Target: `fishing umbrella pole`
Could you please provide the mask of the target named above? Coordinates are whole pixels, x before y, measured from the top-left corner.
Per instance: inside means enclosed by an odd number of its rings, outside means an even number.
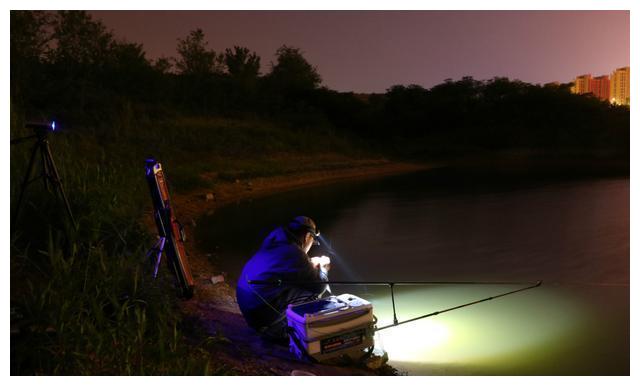
[[[541,286],[542,280],[534,282],[522,282],[506,281],[498,282],[476,281],[399,281],[395,282],[391,281],[372,281],[368,282],[360,281],[294,281],[272,280],[247,280],[248,284],[265,285],[273,285],[277,286],[284,285],[321,284],[377,286],[388,286],[390,289],[393,313],[393,322],[394,323],[374,329],[378,331],[408,323],[444,313],[495,299]],[[403,321],[398,321],[397,316],[395,303],[394,290],[394,286],[419,286],[422,285],[426,286],[433,285],[523,285],[524,287],[495,295],[460,305],[429,313]]]

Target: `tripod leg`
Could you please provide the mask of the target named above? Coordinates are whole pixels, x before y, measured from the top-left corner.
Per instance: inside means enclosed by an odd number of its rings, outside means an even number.
[[[47,159],[49,168],[52,175],[53,185],[56,185],[58,191],[62,197],[64,202],[67,213],[72,223],[74,228],[76,228],[76,223],[74,218],[67,198],[61,181],[59,177],[58,171],[54,162],[48,142],[45,142],[44,148],[46,153],[45,155]]]
[[[18,218],[25,194],[27,186],[29,183],[30,178],[34,165],[37,151],[39,147],[39,144],[37,144],[33,147],[29,163],[23,181],[21,185],[21,189],[18,200],[13,222],[14,226]]]
[[[153,279],[157,278],[157,276],[162,255],[166,238],[164,237],[160,237],[156,243],[153,248],[152,248],[148,251],[147,256],[148,257],[150,256],[152,252],[156,252],[156,258],[154,266]]]
[[[50,191],[49,187],[49,183],[48,179],[50,175],[49,170],[48,163],[45,154],[45,142],[41,142],[40,145],[40,150],[42,162],[42,168],[41,172],[42,174],[42,178],[45,190]]]

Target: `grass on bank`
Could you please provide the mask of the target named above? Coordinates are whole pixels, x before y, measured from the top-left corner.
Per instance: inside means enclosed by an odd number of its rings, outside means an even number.
[[[347,154],[367,154],[354,148],[349,140],[324,129],[297,130],[272,123],[248,120],[179,118],[155,122],[136,121],[130,117],[109,128],[64,127],[50,135],[51,147],[78,225],[75,231],[71,228],[61,203],[45,191],[40,180],[30,184],[19,220],[11,229],[11,374],[234,374],[235,370],[215,361],[216,345],[226,344],[223,338],[207,336],[181,316],[167,267],[162,267],[162,279],[150,280],[150,265],[144,255],[155,239],[141,223],[143,216],[150,215],[151,203],[143,172],[145,158],[152,154],[164,163],[174,193],[216,182],[200,177],[205,173],[214,173],[220,180],[277,174],[303,167],[332,167],[330,162],[350,162]],[[14,211],[31,144],[30,142],[11,146],[11,206]],[[12,115],[11,138],[31,135],[18,117]],[[308,158],[316,154],[321,162],[302,164],[291,160]],[[328,153],[344,155],[332,157]]]

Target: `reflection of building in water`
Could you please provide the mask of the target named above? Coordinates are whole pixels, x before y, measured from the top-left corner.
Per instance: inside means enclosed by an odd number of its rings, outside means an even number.
[[[574,80],[571,88],[571,92],[577,94],[591,94],[601,100],[607,100],[612,103],[619,104],[630,105],[630,67],[623,67],[615,70],[610,76],[604,75],[593,78],[591,74],[585,74],[577,76]]]
[[[630,67],[623,67],[615,70],[611,75],[611,94],[610,99],[611,103],[619,104],[630,105]]]

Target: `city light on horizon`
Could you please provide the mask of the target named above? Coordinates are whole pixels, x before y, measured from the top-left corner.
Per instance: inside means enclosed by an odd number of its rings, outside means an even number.
[[[554,81],[569,82],[579,73],[609,74],[611,69],[630,65],[630,16],[628,11],[91,11],[92,16],[101,21],[119,37],[143,44],[147,56],[152,59],[176,56],[176,41],[197,28],[201,28],[211,49],[220,52],[235,45],[245,46],[261,57],[261,73],[268,73],[277,48],[283,44],[301,48],[305,56],[322,74],[323,85],[334,90],[361,93],[379,93],[396,84],[416,84],[429,89],[447,79],[460,79],[467,75],[479,80],[506,77],[534,84],[544,84]]]
[[[585,74],[577,76],[573,82],[571,91],[576,94],[591,94],[601,100],[608,101],[613,104],[630,105],[630,67],[624,67],[616,68],[610,75],[601,75],[594,78],[591,74]]]

